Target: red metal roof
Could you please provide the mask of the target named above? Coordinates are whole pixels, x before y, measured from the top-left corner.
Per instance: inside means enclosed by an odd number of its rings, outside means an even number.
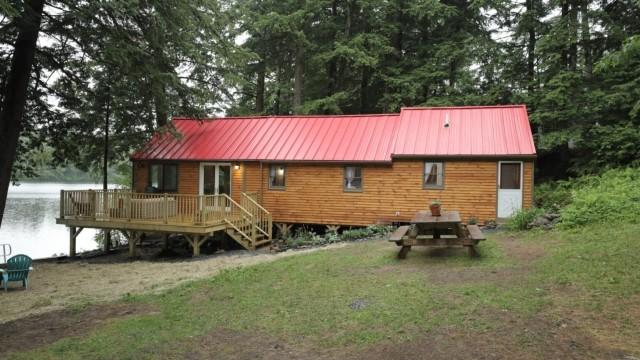
[[[402,108],[400,124],[393,152],[393,157],[415,156],[535,156],[536,152],[525,106],[521,105],[508,106],[447,107],[431,108]]]
[[[536,156],[525,106],[496,106],[490,107],[413,108],[403,108],[400,114],[328,116],[267,116],[207,119],[201,120],[174,117],[173,123],[177,131],[182,135],[179,139],[167,132],[155,134],[147,146],[132,155],[133,160],[156,159],[206,161],[290,161],[355,162],[390,162],[392,157],[417,156]],[[449,127],[443,126],[448,118]]]
[[[398,123],[398,114],[387,115],[315,116],[288,116],[229,118],[199,120],[176,118],[173,123],[177,131],[182,134],[182,139],[178,140],[170,133],[156,134],[145,148],[133,155],[132,159],[211,160],[226,161],[253,160],[276,161],[328,161],[389,162]]]

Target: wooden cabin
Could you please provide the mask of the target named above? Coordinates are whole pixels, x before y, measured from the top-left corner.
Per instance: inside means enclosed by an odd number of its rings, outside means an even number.
[[[157,133],[145,147],[131,156],[133,167],[132,200],[125,198],[102,201],[102,208],[120,208],[130,224],[157,222],[146,231],[186,231],[186,229],[163,229],[161,225],[170,223],[175,218],[187,219],[188,224],[202,226],[202,206],[219,209],[216,222],[235,210],[235,217],[261,219],[252,244],[248,235],[245,246],[253,249],[258,242],[271,240],[273,224],[284,230],[295,223],[322,224],[330,226],[358,226],[386,222],[406,222],[419,210],[426,209],[431,201],[439,199],[444,210],[458,210],[465,221],[474,220],[481,223],[510,217],[517,210],[533,205],[533,171],[536,154],[525,105],[421,108],[403,108],[399,114],[327,116],[261,116],[207,119],[173,118],[174,132]],[[233,237],[247,228],[225,229]],[[202,236],[221,229],[210,227],[199,232]],[[100,208],[98,204],[78,198],[77,202]],[[75,206],[67,200],[67,208]]]

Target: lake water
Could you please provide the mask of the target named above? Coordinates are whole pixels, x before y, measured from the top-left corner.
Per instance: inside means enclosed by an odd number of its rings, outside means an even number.
[[[65,226],[56,224],[55,220],[59,212],[59,200],[60,190],[67,190],[100,189],[102,185],[92,184],[42,183],[22,183],[18,186],[10,186],[4,216],[0,229],[0,244],[10,244],[13,254],[25,254],[35,259],[50,257],[54,255],[69,254],[69,232]],[[78,252],[97,249],[98,245],[94,240],[96,229],[84,229],[78,237],[76,246]],[[2,255],[2,247],[0,247],[0,263],[4,262]]]

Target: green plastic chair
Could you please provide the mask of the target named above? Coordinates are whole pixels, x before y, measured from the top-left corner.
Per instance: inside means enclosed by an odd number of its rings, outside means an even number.
[[[8,288],[8,283],[11,281],[22,281],[24,289],[28,289],[28,279],[29,273],[34,269],[31,267],[32,263],[32,259],[28,256],[21,254],[11,257],[7,262],[7,269],[0,269],[0,273],[2,274],[2,283],[6,292]]]

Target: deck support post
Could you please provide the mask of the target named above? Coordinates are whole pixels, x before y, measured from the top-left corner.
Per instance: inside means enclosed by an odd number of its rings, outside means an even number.
[[[329,232],[333,232],[337,233],[338,231],[341,227],[341,225],[326,225],[326,231]]]
[[[281,237],[284,238],[288,236],[292,227],[292,224],[282,223],[275,223],[276,227],[279,231]]]
[[[75,227],[69,227],[70,235],[70,244],[69,257],[75,257],[76,255],[76,241],[77,237],[81,232],[84,228],[82,227],[77,228]]]
[[[129,236],[128,235],[129,251],[129,258],[133,258],[137,256],[137,250],[136,246],[139,241],[141,233],[139,232],[131,232]]]
[[[192,246],[193,250],[193,256],[195,257],[200,256],[200,247],[204,242],[207,238],[205,236],[197,235],[189,235],[185,234],[185,236],[190,245]]]
[[[164,250],[168,250],[169,246],[169,242],[168,237],[169,239],[169,234],[167,233],[163,233],[162,236],[163,243],[162,244],[162,249]]]
[[[110,251],[111,245],[111,230],[109,229],[105,229],[104,232],[104,236],[103,240],[104,240],[103,246],[103,250],[106,254],[107,253]]]
[[[70,240],[69,257],[75,257],[76,255],[76,235],[75,237],[76,228],[74,227],[69,227],[70,238],[68,239]]]

